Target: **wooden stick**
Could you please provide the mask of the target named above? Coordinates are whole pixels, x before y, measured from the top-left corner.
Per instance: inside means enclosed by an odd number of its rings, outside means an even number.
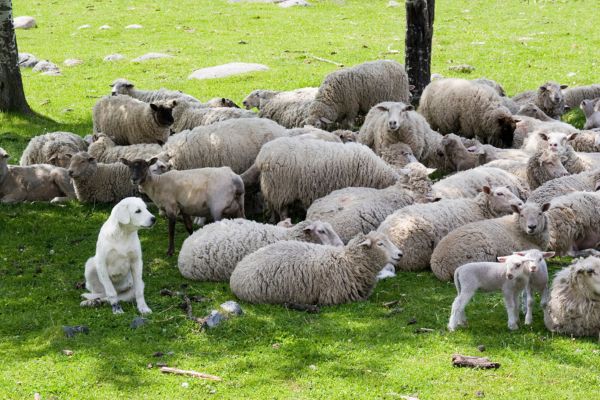
[[[335,65],[339,67],[344,67],[344,65],[331,60],[330,60],[312,55],[307,53],[306,56],[322,62],[329,63]]]
[[[179,375],[189,376],[198,378],[203,379],[217,381],[222,381],[221,377],[216,376],[195,371],[191,370],[183,370],[175,368],[167,367],[160,367],[160,371],[164,373],[169,373]]]
[[[461,367],[479,368],[486,369],[496,369],[500,367],[500,363],[492,362],[487,358],[469,356],[465,356],[458,354],[454,354],[452,357],[452,362],[454,366]]]

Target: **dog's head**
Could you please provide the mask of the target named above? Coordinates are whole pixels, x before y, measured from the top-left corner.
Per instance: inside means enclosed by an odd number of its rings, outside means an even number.
[[[138,229],[143,227],[148,228],[153,226],[156,220],[156,218],[147,210],[147,206],[142,199],[134,197],[130,197],[122,200],[114,207],[111,213],[111,218],[115,218],[119,224],[129,226],[129,227]]]

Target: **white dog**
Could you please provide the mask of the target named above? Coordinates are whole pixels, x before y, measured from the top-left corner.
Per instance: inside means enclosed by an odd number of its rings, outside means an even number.
[[[85,266],[86,287],[90,293],[81,294],[86,300],[81,302],[80,306],[95,306],[103,302],[110,302],[114,314],[124,313],[118,301],[131,301],[135,298],[139,312],[143,314],[152,313],[144,298],[144,284],[142,280],[142,253],[137,231],[143,227],[149,228],[154,225],[156,218],[148,211],[145,203],[140,198],[130,197],[122,200],[113,208],[110,216],[101,228],[96,245],[96,255],[88,259]]]

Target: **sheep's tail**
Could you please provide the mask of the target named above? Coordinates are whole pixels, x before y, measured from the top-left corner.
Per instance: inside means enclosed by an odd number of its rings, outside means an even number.
[[[457,290],[457,294],[459,294],[460,296],[461,290],[459,276],[459,269],[456,269],[454,273],[454,283]]]
[[[254,193],[259,191],[259,187],[260,169],[255,163],[244,172],[240,175],[242,179],[245,189],[246,193]]]

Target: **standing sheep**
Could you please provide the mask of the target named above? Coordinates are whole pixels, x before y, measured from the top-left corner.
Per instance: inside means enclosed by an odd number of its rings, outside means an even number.
[[[540,303],[543,310],[545,310],[547,306],[549,298],[549,292],[548,271],[545,259],[553,257],[556,252],[543,252],[537,249],[532,249],[530,250],[513,253],[517,255],[529,258],[532,264],[531,272],[528,283],[525,289],[526,303],[526,310],[525,325],[531,325],[533,321],[533,310],[535,303],[534,293],[540,293]]]
[[[145,159],[149,159],[162,152],[162,145],[145,143],[125,146],[117,146],[113,140],[103,133],[94,134],[94,142],[88,147],[88,152],[91,156],[96,158],[98,162],[105,163],[113,163],[118,162],[121,158],[134,159],[140,158]]]
[[[68,167],[71,159],[66,154],[73,154],[82,151],[86,151],[88,147],[87,143],[79,136],[69,132],[53,132],[33,137],[29,142],[22,154],[19,164],[23,166],[35,164],[49,164],[64,168]]]
[[[184,130],[190,130],[198,126],[210,125],[219,122],[231,119],[248,118],[256,118],[257,114],[253,112],[237,108],[227,107],[215,107],[207,108],[192,102],[180,101],[173,110],[173,116],[174,122],[170,129],[174,133],[178,133]]]
[[[240,261],[231,276],[230,283],[231,289],[238,298],[253,303],[281,304],[286,303],[333,305],[356,301],[366,300],[370,295],[377,281],[376,276],[385,264],[398,262],[402,256],[402,252],[391,243],[383,234],[372,232],[366,235],[361,234],[354,238],[344,247],[336,247],[292,241],[283,241],[266,246],[251,254]]]
[[[512,97],[512,100],[519,105],[523,105],[529,103],[533,103],[541,109],[548,116],[557,120],[565,113],[565,98],[562,90],[567,88],[567,85],[560,85],[554,82],[547,82],[539,87],[537,91],[529,91],[518,94]]]

